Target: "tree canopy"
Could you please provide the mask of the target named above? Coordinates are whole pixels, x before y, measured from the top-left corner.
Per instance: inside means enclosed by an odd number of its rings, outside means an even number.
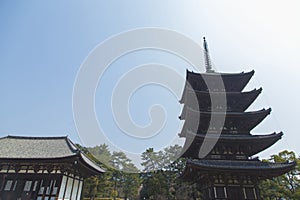
[[[289,200],[300,199],[300,161],[299,159],[294,152],[285,150],[276,155],[272,155],[270,159],[266,160],[263,161],[268,162],[276,162],[276,163],[280,162],[280,163],[289,161],[293,162],[294,160],[297,164],[295,168],[295,169],[281,176],[268,180],[263,181],[260,185],[261,196],[263,199],[270,200],[278,200],[285,199]]]
[[[110,198],[114,199],[118,198],[131,199],[151,199],[155,200],[166,199],[200,199],[201,195],[198,190],[200,186],[194,183],[181,182],[178,178],[182,172],[185,166],[185,159],[180,157],[181,147],[177,145],[171,146],[157,152],[153,148],[149,148],[144,151],[141,156],[142,161],[141,165],[144,169],[138,169],[130,159],[126,155],[124,152],[110,152],[107,145],[103,144],[92,148],[80,147],[89,157],[106,169],[106,173],[100,176],[95,176],[86,180],[83,191],[83,196],[92,199],[97,197]],[[269,180],[265,180],[260,183],[260,195],[262,199],[271,200],[280,200],[284,199],[289,200],[300,199],[300,161],[294,152],[286,150],[272,156],[268,159],[262,161],[267,162],[288,162],[295,161],[297,165],[295,169],[281,176]],[[98,160],[104,161],[102,164]]]

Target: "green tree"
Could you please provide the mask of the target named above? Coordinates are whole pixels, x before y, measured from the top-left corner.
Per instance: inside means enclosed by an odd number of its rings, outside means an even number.
[[[103,183],[107,183],[108,182],[104,181],[109,174],[108,172],[107,172],[102,175],[96,176],[95,176],[85,179],[84,187],[83,188],[82,193],[84,197],[93,198],[94,198],[99,195],[99,191],[100,187],[102,190],[106,187],[103,187]],[[92,155],[89,150],[89,148],[81,146],[82,145],[76,144],[77,147],[92,160],[100,166],[106,170],[107,170],[106,166],[95,157],[93,153]]]
[[[277,155],[272,155],[270,159],[269,160],[265,160],[263,161],[270,162],[282,163],[285,162],[296,162],[297,165],[296,165],[295,169],[281,176],[273,178],[273,179],[263,181],[260,185],[261,196],[263,199],[272,200],[287,199],[289,200],[300,199],[300,165],[300,161],[296,156],[294,152],[285,150],[281,152]]]
[[[163,166],[163,153],[161,152],[155,152],[153,148],[149,148],[144,152],[143,152],[141,158],[143,162],[141,164],[144,168],[143,172],[144,171],[146,172],[158,170],[162,168]]]
[[[115,190],[117,190],[119,198],[120,197],[124,197],[124,200],[128,198],[133,199],[137,198],[138,194],[138,190],[140,186],[141,183],[139,175],[139,171],[129,158],[128,158],[124,152],[113,152],[110,161],[111,166],[114,168],[113,178],[115,186]]]
[[[166,179],[165,174],[162,170],[164,162],[168,159],[164,155],[163,151],[155,152],[153,148],[147,148],[146,151],[142,153],[142,157],[141,158],[143,162],[140,164],[144,167],[142,175],[141,174],[143,181],[143,187],[141,193],[142,198],[153,199],[164,199],[167,195],[168,186],[167,183],[167,177]]]
[[[176,144],[176,145],[171,146],[166,148],[164,148],[163,155],[163,169],[165,169],[167,171],[171,171],[180,173],[183,169],[182,170],[183,165],[182,160],[184,159],[180,158],[179,158],[181,154],[182,150],[182,147]]]
[[[138,194],[138,190],[140,186],[141,182],[138,170],[129,158],[122,152],[114,152],[111,154],[106,143],[98,146],[86,148],[81,146],[82,151],[86,154],[93,160],[99,164],[107,170],[102,176],[96,176],[86,179],[84,186],[83,193],[84,197],[92,198],[99,197],[108,197],[112,198],[121,197],[133,199],[137,199]],[[131,173],[124,173],[129,172]]]
[[[182,172],[185,166],[185,159],[179,158],[181,153],[182,149],[179,145],[175,145],[166,148],[161,151],[155,152],[153,148],[147,149],[142,155],[142,166],[144,166],[144,173],[142,173],[143,185],[141,192],[141,199],[145,198],[146,199],[195,199],[200,196],[200,195],[197,189],[198,188],[196,184],[183,182],[178,178]]]
[[[102,163],[107,166],[109,165],[109,161],[111,160],[111,154],[108,148],[108,145],[104,144],[100,144],[102,145],[96,145],[98,146],[86,148],[87,152],[91,154],[98,160]]]

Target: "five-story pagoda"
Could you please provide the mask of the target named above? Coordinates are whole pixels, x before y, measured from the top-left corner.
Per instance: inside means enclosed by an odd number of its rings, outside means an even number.
[[[260,123],[271,112],[271,108],[248,112],[246,110],[254,101],[262,91],[262,88],[244,92],[243,90],[253,75],[254,71],[238,73],[218,73],[213,71],[211,65],[208,52],[207,44],[204,37],[204,46],[206,73],[196,73],[187,71],[186,78],[186,83],[180,103],[184,104],[183,110],[180,119],[186,121],[179,136],[186,138],[182,157],[187,157],[186,167],[181,178],[191,181],[197,182],[200,188],[204,200],[224,199],[225,200],[260,199],[258,187],[259,181],[281,175],[293,169],[296,163],[272,163],[262,162],[257,158],[253,158],[252,156],[268,148],[282,138],[283,132],[263,135],[253,135],[249,132]]]

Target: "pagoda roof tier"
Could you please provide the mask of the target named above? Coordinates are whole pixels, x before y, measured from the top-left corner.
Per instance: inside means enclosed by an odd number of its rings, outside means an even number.
[[[219,173],[228,173],[250,175],[263,179],[275,177],[279,176],[292,170],[296,166],[296,162],[274,163],[266,162],[262,162],[258,160],[236,161],[238,160],[188,160],[187,165],[184,172],[183,171],[182,177],[191,177],[195,176],[195,173],[198,172],[203,175],[207,174],[208,175]]]
[[[255,89],[251,91],[245,92],[213,92],[201,91],[190,89],[186,89],[184,92],[183,99],[180,100],[180,103],[184,103],[185,105],[184,104],[183,112],[185,112],[186,107],[189,107],[195,110],[207,111],[211,111],[212,109],[211,100],[213,100],[215,105],[219,106],[220,105],[224,105],[224,103],[223,102],[219,103],[219,101],[226,101],[226,109],[227,111],[236,112],[242,112],[244,111],[249,107],[262,91],[262,88],[258,89]],[[218,110],[218,107],[215,106],[214,109]],[[196,99],[195,97],[196,94]]]
[[[186,75],[186,79],[188,83],[190,84],[186,83],[185,87],[188,87],[189,84],[193,89],[201,91],[228,91],[226,92],[235,91],[242,91],[249,81],[253,75],[254,74],[254,70],[250,71],[251,72],[231,73],[198,73],[192,72],[187,70]],[[220,86],[220,81],[224,81],[223,82],[224,87]],[[209,85],[209,89],[208,87],[207,85]]]
[[[232,149],[241,147],[243,149],[243,153],[248,157],[252,156],[266,149],[275,143],[282,138],[283,132],[261,135],[245,135],[237,137],[237,135],[221,134],[222,135],[210,134],[197,134],[189,132],[188,131],[187,140],[185,140],[190,142],[185,145],[184,149],[186,149],[182,156],[185,157],[198,158],[198,153],[202,144],[205,138],[206,142],[218,140],[215,146],[232,147]],[[194,140],[192,143],[189,141]]]
[[[178,118],[185,121],[182,131],[181,136],[185,137],[185,133],[188,129],[199,134],[204,134],[208,132],[212,133],[216,132],[221,131],[222,133],[247,134],[263,120],[266,116],[270,114],[272,108],[266,109],[262,109],[257,111],[247,112],[205,112],[194,110],[188,107],[185,112]],[[215,121],[215,123],[211,121],[212,116]],[[197,120],[200,116],[200,120],[198,122]],[[224,120],[224,123],[219,123]],[[198,125],[198,130],[197,128],[196,124]]]
[[[97,174],[101,174],[106,171],[101,168],[78,149],[78,147],[69,140],[67,136],[57,137],[35,137],[13,136],[9,136],[0,138],[0,163],[5,163],[9,165],[11,163],[17,163],[25,165],[43,165],[45,164],[53,166],[60,167],[65,169],[67,165],[72,163],[72,167],[69,167],[68,170],[74,170],[82,176],[86,177]]]

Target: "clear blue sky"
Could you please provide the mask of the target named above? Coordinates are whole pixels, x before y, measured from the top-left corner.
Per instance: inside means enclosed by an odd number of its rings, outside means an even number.
[[[76,142],[80,142],[72,116],[72,91],[77,72],[84,59],[95,46],[110,36],[133,28],[148,27],[159,27],[174,30],[183,34],[202,44],[202,37],[207,36],[212,59],[218,71],[227,72],[235,72],[255,70],[256,72],[247,89],[263,87],[263,92],[251,109],[272,107],[272,114],[252,133],[269,133],[282,130],[285,134],[283,139],[261,155],[267,157],[284,149],[300,152],[298,127],[300,110],[299,103],[299,86],[300,36],[299,13],[300,5],[299,1],[246,1],[176,1],[172,0],[158,1],[106,1],[0,1],[0,90],[1,94],[0,107],[0,136],[13,135],[67,135]],[[96,100],[97,115],[100,120],[110,115],[108,107],[101,107],[107,99],[101,97],[112,88],[110,80],[130,69],[130,63],[135,65],[147,62],[168,62],[175,66],[184,76],[186,63],[163,53],[148,51],[131,55],[116,62],[105,76],[108,82],[101,82],[97,91]],[[178,106],[171,110],[176,124],[167,127],[166,133],[176,135],[178,124],[177,116],[181,113],[176,99],[159,88],[146,89],[134,97],[131,106],[134,120],[142,125],[148,121],[145,108],[163,98],[163,104],[170,104]],[[105,123],[107,130],[117,134],[113,123],[109,119]],[[156,141],[153,146],[160,149],[163,145]],[[158,98],[148,98],[156,95]],[[120,69],[123,64],[127,66]]]

